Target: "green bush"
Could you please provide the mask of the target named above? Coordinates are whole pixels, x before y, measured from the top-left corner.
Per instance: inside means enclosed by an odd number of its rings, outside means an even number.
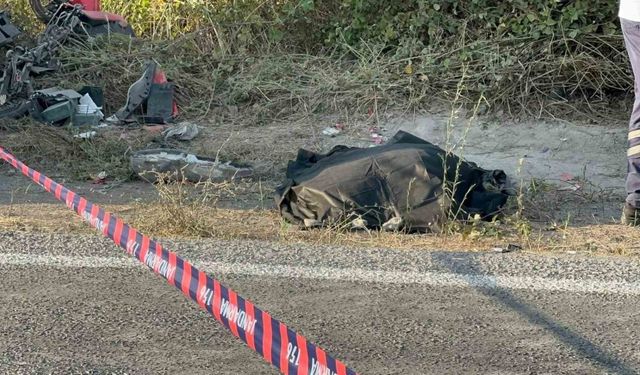
[[[469,39],[487,39],[507,37],[540,38],[553,35],[567,35],[573,38],[583,35],[611,35],[617,33],[617,0],[595,2],[588,0],[575,0],[561,9],[556,0],[505,0],[411,0],[399,1],[377,0],[233,0],[102,0],[103,9],[124,15],[134,27],[139,35],[145,37],[170,38],[186,33],[216,27],[218,34],[237,34],[238,41],[252,44],[257,33],[275,42],[286,41],[288,47],[296,49],[314,49],[332,47],[337,43],[345,43],[350,46],[373,43],[383,45],[402,55],[413,55],[425,48],[450,42],[465,33]],[[33,29],[34,18],[30,11],[26,0],[0,0],[0,9],[11,9],[17,23],[26,24],[26,29]]]
[[[539,0],[535,1],[517,0],[498,1],[494,0],[422,0],[400,1],[374,0],[344,0],[328,34],[329,41],[344,41],[351,45],[375,42],[387,46],[402,55],[413,55],[430,46],[442,44],[448,45],[452,39],[459,39],[464,33],[470,40],[487,40],[506,37],[527,38],[538,38],[555,35],[567,35],[573,38],[587,34],[611,35],[617,32],[617,1],[613,0],[598,2],[586,0],[577,0],[562,8],[555,0]]]

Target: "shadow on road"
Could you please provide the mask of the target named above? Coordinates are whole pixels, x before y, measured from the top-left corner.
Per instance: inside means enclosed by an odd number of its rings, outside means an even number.
[[[626,375],[638,374],[638,371],[630,367],[622,361],[590,341],[585,337],[556,321],[551,317],[533,306],[525,302],[506,289],[498,287],[497,283],[493,288],[485,288],[469,283],[470,286],[501,304],[511,309],[527,319],[531,323],[544,328],[577,353],[593,363],[611,373]],[[433,263],[440,267],[442,271],[450,272],[462,276],[471,275],[493,276],[485,272],[475,260],[475,255],[467,255],[443,253],[433,253],[432,258]]]

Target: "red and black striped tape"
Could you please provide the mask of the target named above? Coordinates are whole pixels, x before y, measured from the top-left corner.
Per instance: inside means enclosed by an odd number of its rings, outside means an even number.
[[[356,373],[299,334],[240,296],[232,290],[222,285],[219,281],[208,276],[174,253],[164,248],[157,242],[138,232],[118,218],[40,173],[30,168],[0,147],[0,158],[31,179],[73,210],[92,226],[162,277],[211,314],[238,338],[284,374],[291,375],[356,375]]]

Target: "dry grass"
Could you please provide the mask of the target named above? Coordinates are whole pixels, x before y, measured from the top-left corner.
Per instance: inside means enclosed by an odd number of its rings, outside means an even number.
[[[85,85],[104,86],[107,112],[114,111],[125,102],[128,86],[141,76],[145,61],[156,60],[177,87],[177,101],[185,117],[207,119],[212,117],[233,122],[237,126],[256,126],[287,119],[305,117],[315,113],[338,113],[346,109],[353,113],[365,114],[383,112],[394,103],[403,103],[394,107],[408,107],[401,98],[409,81],[390,70],[385,70],[380,61],[367,62],[363,60],[359,62],[345,60],[343,56],[332,55],[322,56],[286,53],[279,51],[263,54],[238,53],[230,54],[220,50],[203,33],[185,35],[177,40],[154,42],[139,40],[133,41],[116,35],[65,47],[60,50],[60,58],[63,68],[61,72],[37,81],[41,87],[59,86],[76,88]]]
[[[482,111],[503,112],[518,118],[587,118],[595,121],[623,117],[627,114],[625,95],[630,93],[632,78],[627,68],[627,59],[620,36],[603,36],[583,37],[579,40],[564,36],[551,36],[547,39],[453,40],[449,49],[425,50],[420,56],[398,59],[386,55],[380,47],[371,46],[356,50],[344,46],[320,55],[293,53],[270,44],[262,52],[232,51],[221,47],[219,36],[212,37],[211,30],[203,30],[168,41],[131,40],[115,35],[67,46],[61,50],[62,72],[39,81],[40,86],[78,87],[85,84],[105,86],[107,111],[113,111],[125,101],[127,87],[141,75],[145,60],[157,60],[178,87],[178,101],[186,118],[230,118],[234,112],[243,114],[234,119],[237,125],[252,126],[320,113],[339,113],[346,110],[352,113],[379,117],[388,111],[423,110],[454,99],[471,108],[482,98],[484,103]]]
[[[414,250],[489,251],[495,247],[504,247],[508,244],[518,244],[527,252],[572,252],[595,255],[612,255],[635,256],[640,255],[640,246],[637,242],[638,229],[614,224],[563,228],[552,230],[541,228],[534,228],[529,236],[520,235],[505,224],[498,236],[479,232],[469,235],[470,231],[447,235],[407,235],[398,233],[337,231],[330,229],[302,230],[284,223],[276,212],[262,210],[210,209],[190,213],[199,217],[199,221],[207,231],[188,231],[186,223],[178,225],[167,225],[166,209],[160,205],[111,205],[106,207],[146,234],[155,237],[188,238],[210,238],[226,240],[260,240],[287,243],[303,243],[355,247],[388,248]],[[58,204],[23,204],[0,207],[0,226],[5,230],[14,230],[94,234],[96,233],[66,208]]]
[[[14,128],[10,131],[3,131],[0,125],[0,136],[2,140],[2,146],[19,158],[34,167],[44,167],[48,170],[76,180],[85,180],[94,178],[98,173],[105,171],[111,179],[124,181],[129,179],[134,175],[129,166],[129,157],[130,153],[146,146],[157,135],[151,134],[143,129],[113,129],[106,131],[101,131],[99,136],[91,139],[80,139],[73,136],[75,130],[48,126],[29,121],[25,121],[21,123],[14,123]]]
[[[196,185],[172,182],[156,184],[156,199],[145,203],[106,206],[144,233],[157,237],[211,238],[229,240],[247,239],[293,243],[326,244],[355,247],[394,248],[412,250],[437,249],[448,250],[485,251],[510,244],[522,246],[525,251],[542,252],[575,252],[605,255],[640,255],[640,246],[636,241],[638,229],[614,224],[614,216],[619,214],[618,204],[623,198],[580,180],[581,189],[574,191],[559,190],[557,186],[536,180],[520,189],[521,195],[513,200],[507,210],[507,215],[499,221],[491,222],[473,221],[468,223],[452,222],[443,234],[413,235],[372,231],[354,232],[340,228],[304,230],[284,222],[277,212],[269,209],[273,183],[262,181],[218,184],[206,183]],[[0,205],[0,227],[6,230],[56,231],[86,233],[94,233],[70,211],[60,204],[21,204]]]

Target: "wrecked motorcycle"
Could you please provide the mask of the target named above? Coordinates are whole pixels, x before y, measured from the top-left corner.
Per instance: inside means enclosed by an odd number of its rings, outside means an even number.
[[[35,47],[29,48],[17,46],[7,52],[2,76],[0,80],[0,118],[17,118],[27,114],[32,107],[31,100],[34,93],[33,77],[46,72],[56,71],[59,67],[55,55],[58,48],[73,36],[94,36],[107,33],[120,33],[133,36],[133,30],[122,16],[100,11],[100,0],[55,0],[49,1],[29,0],[30,5],[40,20],[47,22],[47,27],[38,39]],[[9,30],[15,29],[6,24],[3,28]]]
[[[81,10],[80,6],[69,9],[61,8],[56,12],[44,31],[38,39],[36,46],[32,48],[26,48],[18,46],[7,52],[3,74],[0,80],[0,118],[7,117],[18,117],[27,113],[30,106],[30,97],[35,92],[32,80],[33,76],[58,69],[58,63],[55,57],[55,53],[59,46],[64,43],[67,39],[81,23],[78,15]]]

